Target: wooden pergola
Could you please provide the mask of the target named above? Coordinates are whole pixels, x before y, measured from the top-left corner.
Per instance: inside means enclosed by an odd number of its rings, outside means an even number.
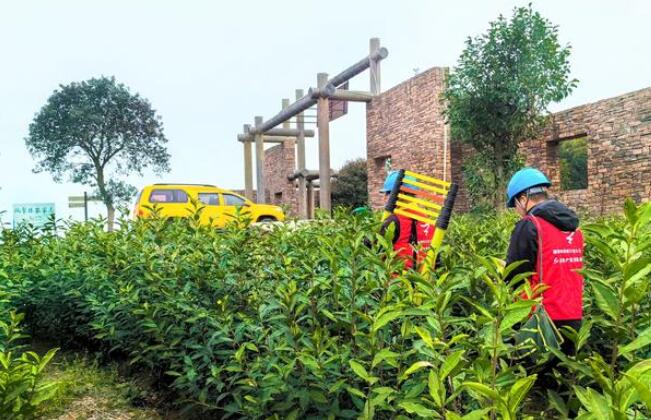
[[[316,105],[316,119],[318,131],[319,151],[319,166],[318,170],[319,190],[319,207],[327,211],[331,211],[331,179],[329,126],[330,120],[330,100],[369,103],[380,91],[380,62],[388,56],[388,50],[380,46],[380,38],[371,38],[369,44],[370,54],[330,79],[327,73],[317,73],[317,87],[308,89],[307,95],[302,89],[295,90],[295,100],[291,105],[289,99],[282,99],[282,108],[279,113],[265,121],[262,116],[256,116],[253,125],[244,124],[243,133],[237,136],[238,141],[243,142],[244,154],[245,194],[248,199],[253,199],[253,170],[252,147],[255,143],[257,203],[265,203],[264,154],[264,143],[282,143],[289,140],[296,140],[297,166],[294,174],[288,178],[288,182],[298,181],[298,209],[300,218],[308,218],[311,212],[308,206],[308,187],[312,187],[312,181],[315,177],[315,171],[306,170],[305,153],[305,138],[315,137],[315,131],[305,129],[305,111]],[[347,81],[370,68],[370,91],[352,91],[341,88]],[[290,119],[295,118],[295,128],[290,128]]]

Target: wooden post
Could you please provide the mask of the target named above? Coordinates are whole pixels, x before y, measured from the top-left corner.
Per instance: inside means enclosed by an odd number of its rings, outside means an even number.
[[[317,116],[319,139],[319,179],[320,185],[319,194],[320,208],[330,212],[331,210],[331,187],[330,178],[331,174],[330,163],[329,124],[329,102],[328,98],[319,98],[317,101]],[[318,73],[317,78],[317,88],[324,89],[328,82],[328,73]]]
[[[275,198],[272,198],[272,202],[279,205],[286,203],[291,209],[292,203],[292,194],[295,194],[294,187],[294,183],[290,181],[286,178],[287,174],[282,174],[283,177],[286,183],[289,183],[283,189],[282,194],[282,198],[281,203],[275,203]],[[282,150],[282,156],[284,156],[286,147],[291,147],[293,151],[294,139],[288,136],[281,144]],[[290,98],[283,98],[281,102],[281,109],[284,111],[289,107],[290,103]],[[282,127],[285,129],[290,129],[290,123],[289,119],[282,123]],[[292,171],[294,171],[296,167],[292,167]]]
[[[87,222],[88,220],[88,196],[86,191],[84,191],[84,221]]]
[[[296,115],[296,127],[299,131],[299,135],[296,143],[297,147],[296,151],[297,155],[297,171],[303,171],[306,167],[305,138],[303,131],[304,129],[304,114],[302,112]],[[307,203],[307,187],[305,177],[298,177],[298,208],[299,218],[304,219],[309,219]],[[295,92],[296,99],[297,101],[305,95],[302,89],[297,89]]]
[[[265,204],[266,189],[264,175],[264,152],[263,133],[259,133],[255,135],[256,155],[256,173],[257,181],[256,185],[257,191],[256,196],[256,202],[260,204]],[[255,123],[256,129],[260,127],[263,121],[262,116],[255,116]]]
[[[380,59],[375,59],[369,58],[370,62],[370,92],[375,95],[380,94],[381,90],[380,79],[381,81],[380,72]],[[380,38],[371,38],[369,44],[370,52],[369,56],[372,57],[380,48]]]
[[[314,189],[313,182],[309,181],[307,182],[306,193],[306,203],[307,217],[310,219],[314,218]]]
[[[253,201],[253,172],[252,163],[253,159],[252,152],[252,141],[243,141],[244,159],[244,167],[245,189],[245,197],[248,199]],[[250,127],[247,123],[244,127],[244,133],[247,133]]]

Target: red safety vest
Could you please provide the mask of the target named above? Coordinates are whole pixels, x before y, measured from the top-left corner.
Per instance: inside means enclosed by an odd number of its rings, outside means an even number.
[[[551,223],[539,217],[528,215],[526,219],[531,220],[536,227],[538,238],[538,253],[535,266],[535,273],[530,281],[533,288],[541,282],[548,288],[542,292],[542,304],[552,320],[577,320],[582,319],[583,309],[583,295],[584,279],[577,271],[583,268],[584,240],[580,230],[566,232],[559,229]]]
[[[394,249],[405,262],[405,268],[412,268],[415,260],[419,264],[424,260],[427,252],[431,244],[431,240],[434,234],[435,227],[429,224],[417,221],[407,217],[399,215],[395,215],[398,220],[400,230],[400,234],[394,245]]]

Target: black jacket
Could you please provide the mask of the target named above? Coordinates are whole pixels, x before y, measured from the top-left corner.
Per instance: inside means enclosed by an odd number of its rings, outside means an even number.
[[[522,219],[515,226],[512,232],[506,262],[507,265],[520,260],[526,261],[509,274],[507,281],[518,274],[526,272],[534,272],[538,249],[537,229],[531,220]],[[558,228],[563,231],[573,231],[577,229],[579,225],[579,220],[575,212],[563,204],[555,200],[546,200],[530,209],[529,214],[539,217],[549,222]]]

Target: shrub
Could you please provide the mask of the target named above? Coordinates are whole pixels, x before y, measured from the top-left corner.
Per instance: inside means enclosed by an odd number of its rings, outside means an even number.
[[[221,231],[200,226],[197,218],[169,222],[155,219],[123,223],[116,232],[106,233],[101,222],[66,225],[63,236],[26,229],[1,233],[0,258],[13,281],[0,286],[12,290],[11,305],[24,312],[34,333],[101,349],[106,353],[127,358],[135,366],[175,390],[179,404],[214,416],[292,418],[300,416],[350,418],[457,418],[461,416],[515,418],[528,414],[608,411],[613,418],[649,415],[648,391],[651,380],[649,361],[651,297],[648,287],[651,205],[637,207],[628,203],[626,219],[586,225],[588,259],[585,324],[580,331],[569,334],[580,349],[576,357],[560,357],[564,373],[555,379],[562,392],[531,396],[536,371],[552,354],[543,354],[526,367],[513,338],[519,323],[527,319],[533,302],[519,298],[527,282],[516,288],[504,281],[509,270],[501,261],[514,220],[508,214],[484,218],[456,217],[442,252],[443,266],[428,278],[413,272],[401,274],[401,262],[391,253],[383,253],[391,244],[378,234],[378,216],[349,217],[340,211],[333,220],[241,229],[234,224]]]

